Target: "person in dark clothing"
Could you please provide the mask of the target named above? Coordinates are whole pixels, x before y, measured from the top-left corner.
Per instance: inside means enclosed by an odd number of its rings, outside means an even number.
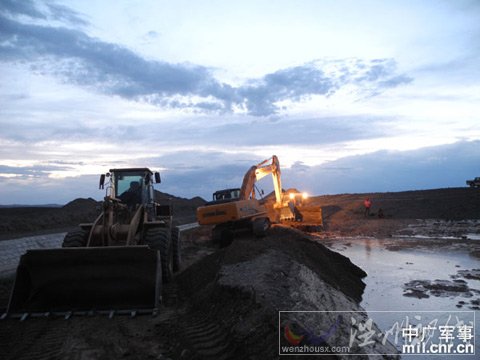
[[[370,211],[372,204],[371,200],[368,198],[367,197],[364,201],[364,205],[365,209],[364,216],[366,217],[370,216]]]
[[[139,182],[137,181],[132,181],[130,184],[130,188],[121,194],[119,198],[123,202],[131,209],[135,208],[136,205],[141,203],[142,201],[141,186]]]

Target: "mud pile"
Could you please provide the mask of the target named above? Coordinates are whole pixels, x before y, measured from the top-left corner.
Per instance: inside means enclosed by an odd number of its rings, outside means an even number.
[[[322,334],[325,329],[336,323],[335,333],[326,340],[326,344],[336,346],[343,342],[348,344],[352,328],[349,313],[344,313],[343,319],[335,313],[329,313],[320,319],[315,319],[307,313],[283,313],[279,319],[279,311],[339,311],[360,312],[366,322],[366,316],[358,305],[365,286],[362,279],[367,273],[351,263],[349,259],[314,242],[298,231],[276,226],[265,239],[255,240],[249,238],[237,239],[227,248],[208,256],[181,273],[177,279],[179,301],[190,303],[188,309],[178,320],[175,333],[183,336],[172,337],[171,341],[177,343],[174,357],[186,358],[273,359],[278,357],[279,345],[290,346],[284,335],[285,327],[293,324],[301,329],[308,329],[313,333]],[[372,345],[360,348],[355,340],[350,353],[365,354],[397,353],[388,342],[384,345],[378,340]]]

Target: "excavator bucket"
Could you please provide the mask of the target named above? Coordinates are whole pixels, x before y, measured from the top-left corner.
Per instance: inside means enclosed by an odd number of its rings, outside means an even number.
[[[317,232],[323,230],[323,221],[322,210],[321,206],[311,205],[300,205],[296,207],[296,208],[301,215],[301,221],[287,221],[281,222],[287,225],[309,232]]]
[[[306,224],[310,224],[318,226],[323,226],[323,222],[322,211],[321,206],[307,205],[300,205],[302,206],[298,206],[298,211],[299,210],[303,217],[303,222]]]
[[[124,246],[120,247],[99,247],[48,249],[30,250],[20,258],[13,290],[6,314],[21,313],[96,311],[117,311],[121,310],[136,311],[152,310],[157,308],[159,304],[161,280],[161,270],[160,257],[157,251],[152,250],[146,246]]]

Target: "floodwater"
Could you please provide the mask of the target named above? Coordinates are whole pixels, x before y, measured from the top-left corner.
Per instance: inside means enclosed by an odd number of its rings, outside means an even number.
[[[438,325],[443,321],[449,321],[448,325],[455,324],[459,321],[476,323],[473,330],[480,329],[480,321],[475,316],[479,317],[480,281],[478,276],[467,275],[474,269],[480,269],[480,260],[470,255],[471,246],[467,243],[456,244],[454,239],[449,243],[439,241],[437,246],[432,240],[426,246],[422,246],[421,240],[404,238],[377,239],[373,238],[341,238],[321,242],[346,256],[355,264],[363,269],[368,274],[364,281],[366,285],[361,305],[384,332],[392,328],[393,324],[402,322],[416,325],[434,322]],[[464,355],[434,355],[430,354],[427,359],[469,359]],[[471,341],[475,340],[476,355],[480,354],[480,336],[475,334]],[[411,296],[403,296],[409,292],[405,287],[409,282],[412,288],[421,290]],[[406,359],[423,358],[426,355],[403,355]],[[447,284],[447,287],[428,287],[432,284]]]

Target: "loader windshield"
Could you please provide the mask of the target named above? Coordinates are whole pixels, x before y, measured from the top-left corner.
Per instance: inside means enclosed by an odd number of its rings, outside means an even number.
[[[120,173],[115,175],[115,196],[120,199],[124,202],[130,205],[142,203],[142,190],[144,182],[144,174],[134,173]]]

